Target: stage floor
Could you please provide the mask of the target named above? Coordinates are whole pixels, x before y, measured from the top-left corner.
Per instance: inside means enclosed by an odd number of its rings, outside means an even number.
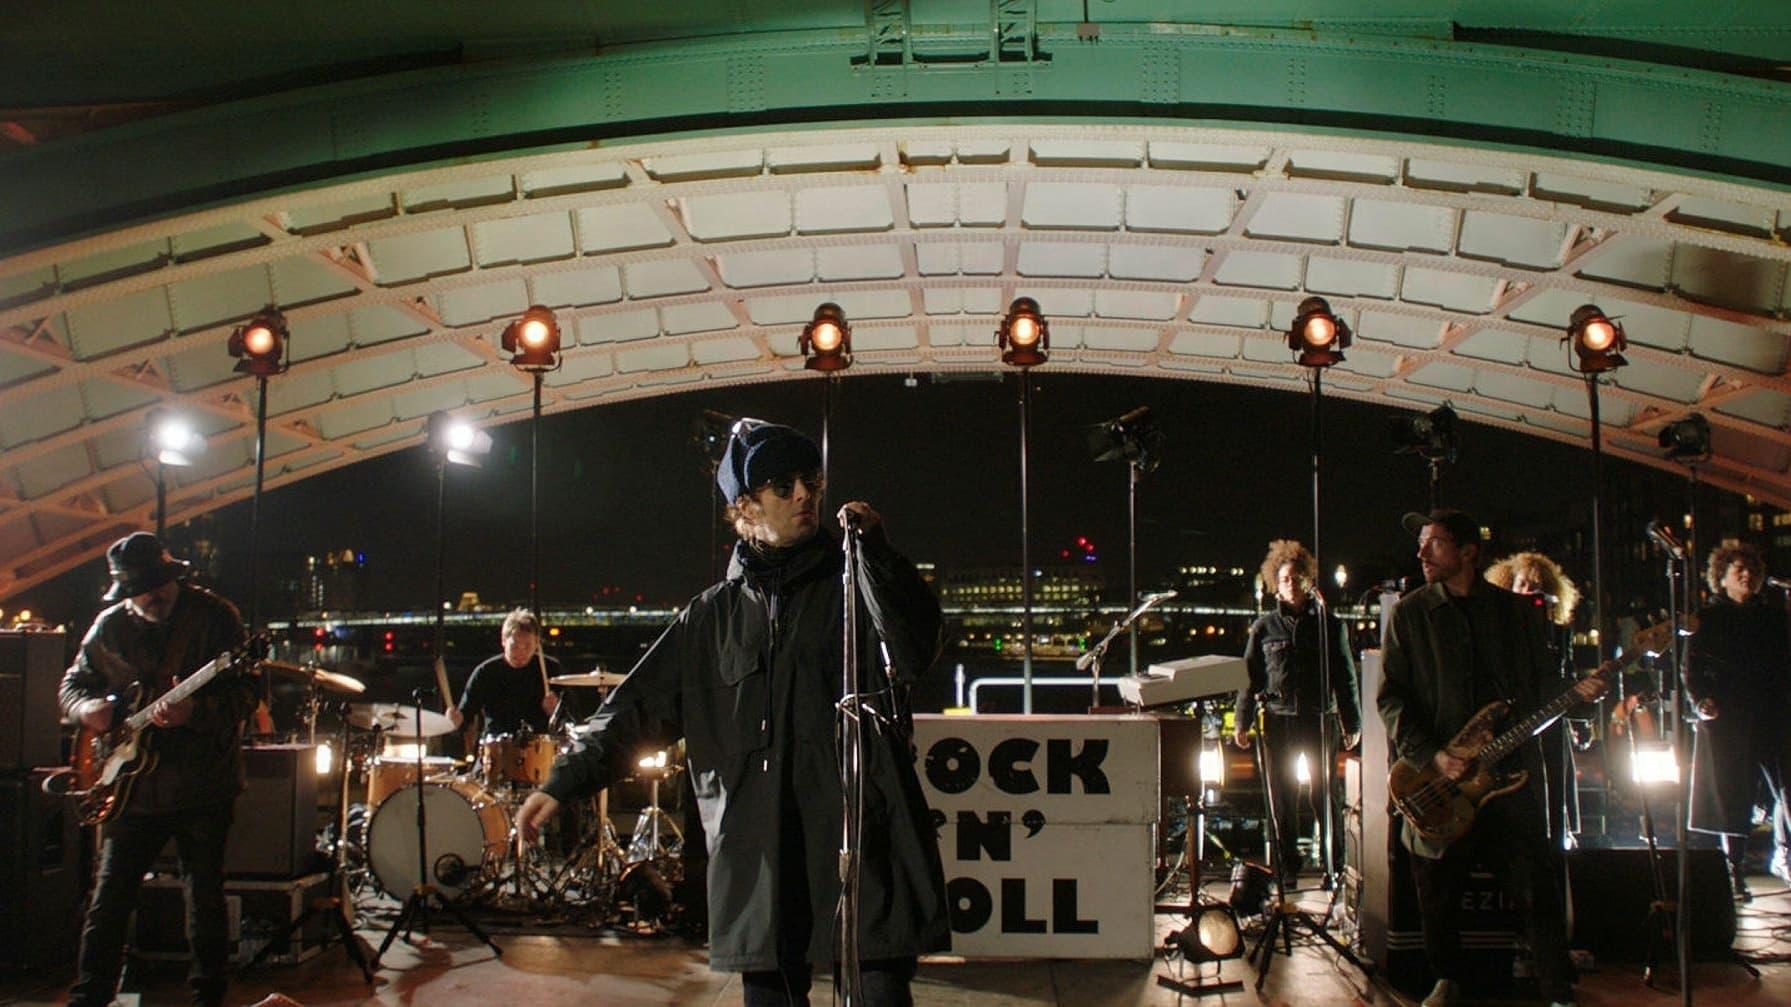
[[[308,1007],[344,1007],[348,1005],[471,1004],[493,1007],[602,1004],[606,1007],[734,1007],[742,1001],[737,977],[709,971],[704,950],[673,937],[497,934],[502,958],[438,915],[432,937],[396,943],[370,989],[338,944],[297,966],[267,968],[233,981],[230,1004],[252,1004],[275,992]],[[1129,1007],[1196,1003],[1156,984],[1169,967],[1160,961],[923,962],[915,988],[917,1007]],[[1713,1006],[1791,1004],[1791,892],[1773,878],[1753,878],[1754,903],[1739,908],[1742,932],[1736,947],[1785,962],[1761,965],[1758,982],[1737,965],[1701,964],[1694,969],[1695,1002]],[[1296,948],[1293,958],[1277,957],[1262,995],[1253,992],[1254,969],[1239,960],[1223,964],[1223,978],[1246,980],[1245,991],[1202,998],[1213,1005],[1258,1003],[1309,1006],[1410,1003],[1368,983],[1325,948]],[[1678,1002],[1677,990],[1655,991],[1644,986],[1637,965],[1603,966],[1581,977],[1579,1003],[1589,1007]],[[0,976],[0,1004],[34,1007],[64,1003],[67,975]],[[165,964],[142,972],[142,1004],[186,1003],[182,966]],[[820,1006],[831,1001],[824,976],[811,1001]],[[1181,924],[1177,917],[1161,915],[1158,928],[1165,932]],[[360,936],[376,945],[384,931],[364,929]],[[1304,894],[1313,909],[1323,908],[1322,894]]]

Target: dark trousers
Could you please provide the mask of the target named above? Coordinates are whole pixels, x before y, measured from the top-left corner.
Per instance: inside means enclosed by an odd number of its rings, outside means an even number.
[[[104,1007],[113,1000],[122,968],[127,921],[136,906],[143,878],[171,836],[175,841],[182,873],[188,887],[187,934],[193,957],[189,975],[195,1005],[221,1005],[227,982],[228,940],[224,877],[224,851],[235,805],[231,802],[192,810],[160,814],[125,815],[103,827],[96,882],[82,932],[77,981],[70,994],[70,1007]]]
[[[1469,870],[1477,861],[1500,878],[1519,916],[1526,922],[1541,992],[1546,1000],[1572,1000],[1573,976],[1568,956],[1559,851],[1549,844],[1546,819],[1533,786],[1487,802],[1480,810],[1472,832],[1446,849],[1443,857],[1434,859],[1413,855],[1410,860],[1420,906],[1427,960],[1436,978],[1460,981],[1465,977],[1459,937],[1459,917]]]
[[[812,984],[812,968],[807,962],[786,964],[780,971],[743,972],[744,1007],[809,1007],[808,994]],[[911,982],[918,966],[914,957],[861,962],[865,1007],[912,1007]]]
[[[1318,789],[1327,779],[1321,759],[1320,717],[1314,715],[1291,716],[1269,713],[1264,716],[1266,778],[1272,793],[1279,832],[1274,845],[1275,866],[1284,876],[1292,878],[1303,862],[1297,842],[1302,834],[1309,834],[1322,813],[1323,796]],[[1300,754],[1306,757],[1310,782],[1304,785],[1298,784],[1297,765]],[[1334,837],[1341,834],[1333,829]]]

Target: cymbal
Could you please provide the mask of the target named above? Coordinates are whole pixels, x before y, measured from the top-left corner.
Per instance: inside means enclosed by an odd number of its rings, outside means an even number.
[[[319,666],[308,664],[300,664],[269,659],[259,662],[262,668],[278,672],[311,678],[320,687],[330,691],[353,695],[357,695],[365,691],[365,684],[352,676],[330,671]]]
[[[449,733],[454,729],[452,721],[445,715],[411,705],[391,703],[359,703],[350,705],[347,720],[351,725],[365,729],[384,731],[389,737],[414,738],[427,738]],[[421,723],[419,730],[418,715],[420,711]]]
[[[625,674],[599,670],[588,673],[563,674],[549,679],[550,685],[571,686],[613,687],[622,683],[627,678]]]

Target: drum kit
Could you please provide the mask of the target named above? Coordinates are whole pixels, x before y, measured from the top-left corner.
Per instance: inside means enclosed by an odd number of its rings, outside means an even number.
[[[434,741],[457,731],[450,717],[413,704],[358,702],[366,686],[352,677],[312,665],[270,661],[263,668],[305,678],[309,688],[303,717],[313,744],[325,693],[339,701],[340,809],[332,852],[352,898],[384,894],[401,900],[426,882],[453,905],[523,911],[532,915],[656,931],[672,925],[681,909],[668,894],[680,877],[681,831],[659,804],[660,783],[674,779],[683,761],[665,750],[643,757],[633,779],[647,783],[649,798],[625,847],[610,819],[607,792],[563,810],[536,845],[523,841],[515,822],[523,800],[547,779],[555,759],[574,744],[570,730],[484,735],[465,757],[424,754]],[[622,682],[623,675],[602,671],[553,677],[551,686],[608,689]],[[364,803],[351,803],[353,783],[364,787]],[[420,863],[428,863],[427,878],[418,877]],[[424,828],[417,828],[420,801]]]

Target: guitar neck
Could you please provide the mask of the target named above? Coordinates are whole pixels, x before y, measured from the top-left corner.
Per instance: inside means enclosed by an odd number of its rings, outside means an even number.
[[[223,670],[233,666],[235,658],[231,651],[225,651],[167,691],[127,719],[125,726],[130,731],[137,732],[148,726],[152,719],[151,712],[157,703],[173,704],[183,701],[205,686]]]
[[[1506,731],[1481,750],[1480,759],[1488,765],[1499,762],[1524,742],[1546,728],[1568,710],[1580,702],[1574,683],[1552,700]],[[1606,661],[1591,677],[1603,679],[1628,664],[1630,659]]]

